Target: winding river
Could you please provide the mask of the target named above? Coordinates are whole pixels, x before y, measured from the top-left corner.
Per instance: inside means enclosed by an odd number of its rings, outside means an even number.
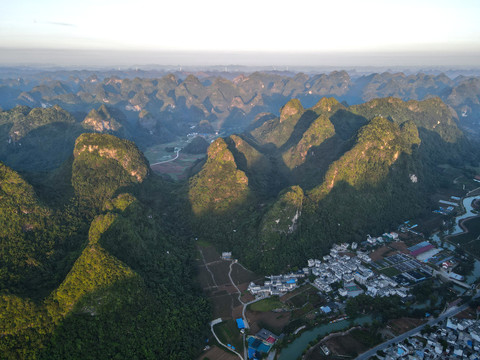
[[[280,360],[288,360],[297,359],[308,346],[310,341],[314,340],[319,336],[324,336],[332,332],[337,332],[351,327],[352,320],[343,320],[338,322],[330,324],[323,324],[312,329],[304,332],[295,340],[282,350],[278,358]],[[353,325],[361,325],[372,322],[372,316],[365,316],[353,320]]]
[[[472,201],[476,198],[478,198],[478,196],[465,197],[462,202],[466,213],[456,217],[455,226],[452,233],[449,234],[449,236],[457,235],[462,233],[465,231],[460,227],[460,222],[465,219],[475,217],[479,215],[473,212]],[[466,277],[466,283],[472,284],[480,275],[480,261],[476,259],[472,273]],[[442,244],[442,240],[440,238],[439,233],[435,233],[432,237],[432,240],[438,245]],[[451,250],[455,250],[455,247],[452,243],[444,241],[442,246]]]

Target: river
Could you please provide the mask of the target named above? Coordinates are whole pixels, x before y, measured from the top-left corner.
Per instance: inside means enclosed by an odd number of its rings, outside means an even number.
[[[296,339],[281,351],[278,360],[290,360],[297,359],[308,346],[311,341],[316,339],[319,336],[324,336],[332,332],[337,332],[351,327],[351,320],[343,320],[338,322],[330,324],[323,324],[312,329],[305,331]],[[372,322],[372,316],[365,316],[356,319],[353,321],[354,325],[361,325]]]
[[[449,233],[449,236],[456,235],[463,233],[464,231],[460,226],[460,222],[464,219],[477,216],[478,214],[473,213],[472,202],[475,198],[478,198],[478,196],[465,197],[462,202],[466,213],[456,217],[455,226],[453,232]],[[474,268],[471,274],[466,277],[466,283],[472,284],[480,275],[480,261],[476,259],[475,260]],[[441,245],[442,243],[438,232],[432,236],[432,240],[438,245]],[[443,247],[453,251],[456,247],[451,243],[444,241],[443,243]]]

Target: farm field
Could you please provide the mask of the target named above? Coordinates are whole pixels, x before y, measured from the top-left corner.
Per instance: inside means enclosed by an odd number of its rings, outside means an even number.
[[[372,345],[366,343],[372,341],[370,334],[366,331],[361,329],[356,329],[344,335],[333,336],[327,340],[320,343],[322,345],[326,345],[331,354],[328,356],[325,355],[320,346],[316,346],[310,351],[306,357],[307,360],[319,360],[335,358],[341,358],[350,359],[354,358],[359,354],[368,350]]]
[[[172,159],[176,157],[176,152],[167,151],[166,148],[174,148],[176,147],[183,148],[189,143],[185,140],[181,140],[181,139],[174,142],[156,145],[146,149],[144,153],[150,164],[153,171],[157,173],[168,175],[175,180],[180,180],[186,178],[187,175],[186,170],[192,166],[196,161],[205,157],[205,154],[189,154],[180,152],[178,158],[172,161],[164,162]],[[164,163],[157,164],[162,161]]]
[[[242,344],[242,336],[236,324],[235,319],[242,316],[242,305],[238,299],[238,293],[236,288],[232,284],[228,276],[231,264],[232,271],[231,274],[232,280],[238,287],[242,293],[242,301],[250,301],[254,299],[246,290],[250,281],[258,281],[264,278],[244,268],[239,263],[233,263],[229,260],[223,260],[220,255],[213,246],[204,241],[202,242],[197,242],[197,273],[196,278],[206,297],[210,300],[212,308],[212,320],[220,318],[224,321],[219,324],[215,325],[214,329],[216,334],[223,343],[232,345],[239,349],[243,349]],[[219,346],[214,350],[211,349],[198,359],[207,358],[211,360],[226,360],[231,359],[233,354]],[[215,344],[215,340],[212,334],[210,337],[210,342]]]
[[[199,360],[203,360],[207,359],[214,360],[238,360],[238,356],[232,353],[223,350],[218,347],[219,346],[213,345],[208,351],[204,352],[201,356],[196,359]]]
[[[421,324],[425,323],[425,320],[410,318],[401,318],[397,319],[391,320],[387,323],[389,327],[395,335],[399,335],[421,325]]]

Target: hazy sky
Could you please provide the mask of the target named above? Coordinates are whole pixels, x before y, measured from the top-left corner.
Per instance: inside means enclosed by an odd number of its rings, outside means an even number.
[[[434,52],[467,54],[480,53],[480,0],[474,0],[297,0],[244,0],[240,1],[218,0],[74,0],[3,0],[0,9],[0,48],[31,49],[69,49],[159,51],[269,52],[273,53],[398,52]]]

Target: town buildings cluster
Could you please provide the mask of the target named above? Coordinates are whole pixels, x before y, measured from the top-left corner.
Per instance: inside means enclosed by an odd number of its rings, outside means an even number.
[[[284,275],[273,275],[265,277],[269,280],[265,281],[263,286],[251,282],[248,287],[248,291],[253,295],[260,297],[264,297],[274,295],[282,295],[298,287],[298,279],[305,277],[305,273],[301,272],[296,273],[292,273]]]
[[[480,360],[480,321],[471,319],[459,319],[452,317],[443,322],[440,326],[434,327],[432,332],[426,333],[417,333],[398,344],[392,345],[376,355],[380,360],[411,359],[461,359]]]
[[[398,282],[391,278],[383,274],[378,275],[365,265],[371,262],[371,259],[367,252],[357,251],[355,256],[351,256],[344,254],[349,248],[349,244],[344,243],[332,247],[330,254],[323,257],[323,261],[316,259],[312,259],[308,260],[308,265],[311,269],[311,273],[317,277],[313,284],[320,290],[327,293],[333,291],[332,286],[335,282],[343,283],[343,287],[338,289],[338,294],[343,297],[354,297],[364,292],[368,295],[374,297],[378,296],[383,297],[387,296],[398,295],[403,298],[408,297],[408,289],[403,286],[399,286]],[[357,285],[363,286],[367,290],[365,291]],[[371,239],[370,235],[366,240]],[[394,238],[398,238],[397,234]]]
[[[307,266],[295,273],[268,276],[263,286],[251,282],[248,288],[251,294],[260,297],[275,295],[282,295],[298,287],[298,279],[312,275],[316,278],[312,284],[323,293],[330,293],[338,290],[338,294],[343,297],[354,297],[363,293],[374,297],[378,296],[382,297],[387,296],[398,295],[403,298],[408,297],[408,289],[393,279],[383,274],[378,275],[367,266],[372,262],[368,251],[357,250],[358,244],[354,242],[351,244],[345,243],[333,245],[329,254],[320,259],[308,259]],[[388,233],[376,238],[368,236],[366,242],[371,245],[398,240],[398,233]]]

